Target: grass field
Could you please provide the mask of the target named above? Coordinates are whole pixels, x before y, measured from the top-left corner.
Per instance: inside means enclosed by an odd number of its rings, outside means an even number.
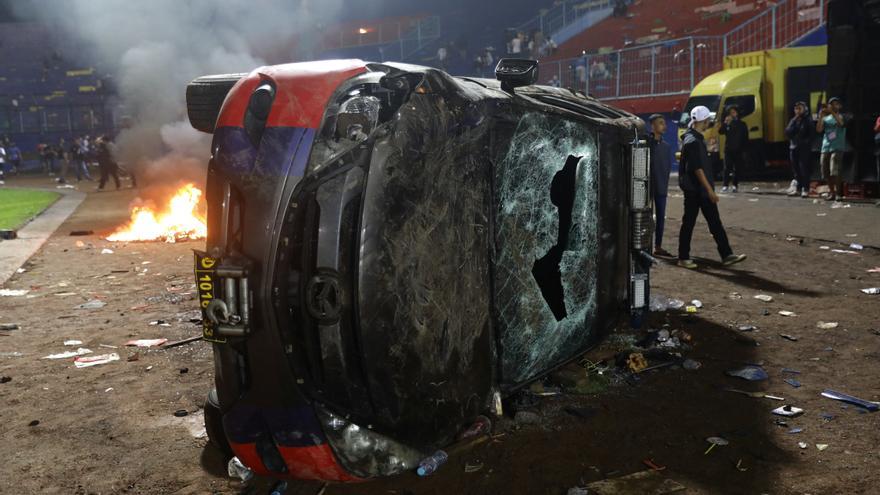
[[[0,229],[16,229],[22,226],[29,220],[49,206],[59,197],[58,193],[43,191],[8,189],[0,189]]]

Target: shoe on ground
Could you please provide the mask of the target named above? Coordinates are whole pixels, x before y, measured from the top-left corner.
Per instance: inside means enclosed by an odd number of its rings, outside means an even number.
[[[727,193],[729,190],[728,186],[723,186],[720,192],[723,193]]]
[[[660,247],[655,247],[653,253],[654,256],[669,257],[673,256],[672,255],[672,254]]]
[[[738,188],[737,186],[733,186],[731,190],[733,193],[737,193],[738,192]]]
[[[809,195],[807,191],[805,190],[803,190],[800,195],[802,199],[803,198],[808,198]]]
[[[743,254],[735,255],[737,254],[731,254],[723,259],[723,266],[729,266],[743,261],[748,257]]]
[[[698,268],[698,266],[693,260],[689,259],[679,259],[677,263],[677,266],[688,269],[694,269]]]

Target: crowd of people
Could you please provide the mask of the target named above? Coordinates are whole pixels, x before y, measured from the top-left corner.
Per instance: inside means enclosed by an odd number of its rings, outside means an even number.
[[[112,178],[118,190],[122,185],[119,177],[120,167],[114,157],[112,137],[105,135],[98,136],[94,139],[89,135],[81,135],[68,140],[62,137],[55,143],[41,141],[36,145],[35,154],[39,162],[39,172],[50,177],[54,177],[58,184],[68,184],[69,179],[75,178],[78,183],[84,181],[95,181],[90,170],[96,162],[100,173],[97,190],[103,191],[108,181]],[[22,173],[23,153],[13,140],[6,136],[0,139],[0,184],[3,184],[7,174],[16,175]],[[134,174],[130,174],[133,188],[137,185]]]

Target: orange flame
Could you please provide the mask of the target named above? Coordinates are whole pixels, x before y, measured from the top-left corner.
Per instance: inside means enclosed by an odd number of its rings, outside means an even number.
[[[128,225],[120,228],[106,239],[110,241],[128,242],[133,241],[151,241],[162,240],[173,243],[182,240],[193,240],[205,238],[207,233],[206,219],[196,211],[203,192],[192,184],[188,184],[178,189],[170,200],[166,210],[158,213],[149,207],[135,207],[132,212],[131,221]]]

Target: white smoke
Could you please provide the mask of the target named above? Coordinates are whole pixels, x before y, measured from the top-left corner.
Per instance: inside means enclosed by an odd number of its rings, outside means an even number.
[[[310,29],[333,21],[341,9],[343,0],[321,0],[313,4],[311,0],[69,0],[65,1],[35,0],[31,2],[15,2],[14,7],[57,28],[60,40],[67,36],[86,47],[84,53],[63,53],[66,58],[96,66],[100,74],[111,74],[126,114],[131,118],[130,126],[119,133],[116,143],[117,158],[137,173],[141,182],[185,179],[202,181],[209,150],[210,136],[191,129],[186,116],[185,89],[188,82],[201,75],[221,73],[248,72],[261,65],[292,61],[297,35],[311,36]]]

